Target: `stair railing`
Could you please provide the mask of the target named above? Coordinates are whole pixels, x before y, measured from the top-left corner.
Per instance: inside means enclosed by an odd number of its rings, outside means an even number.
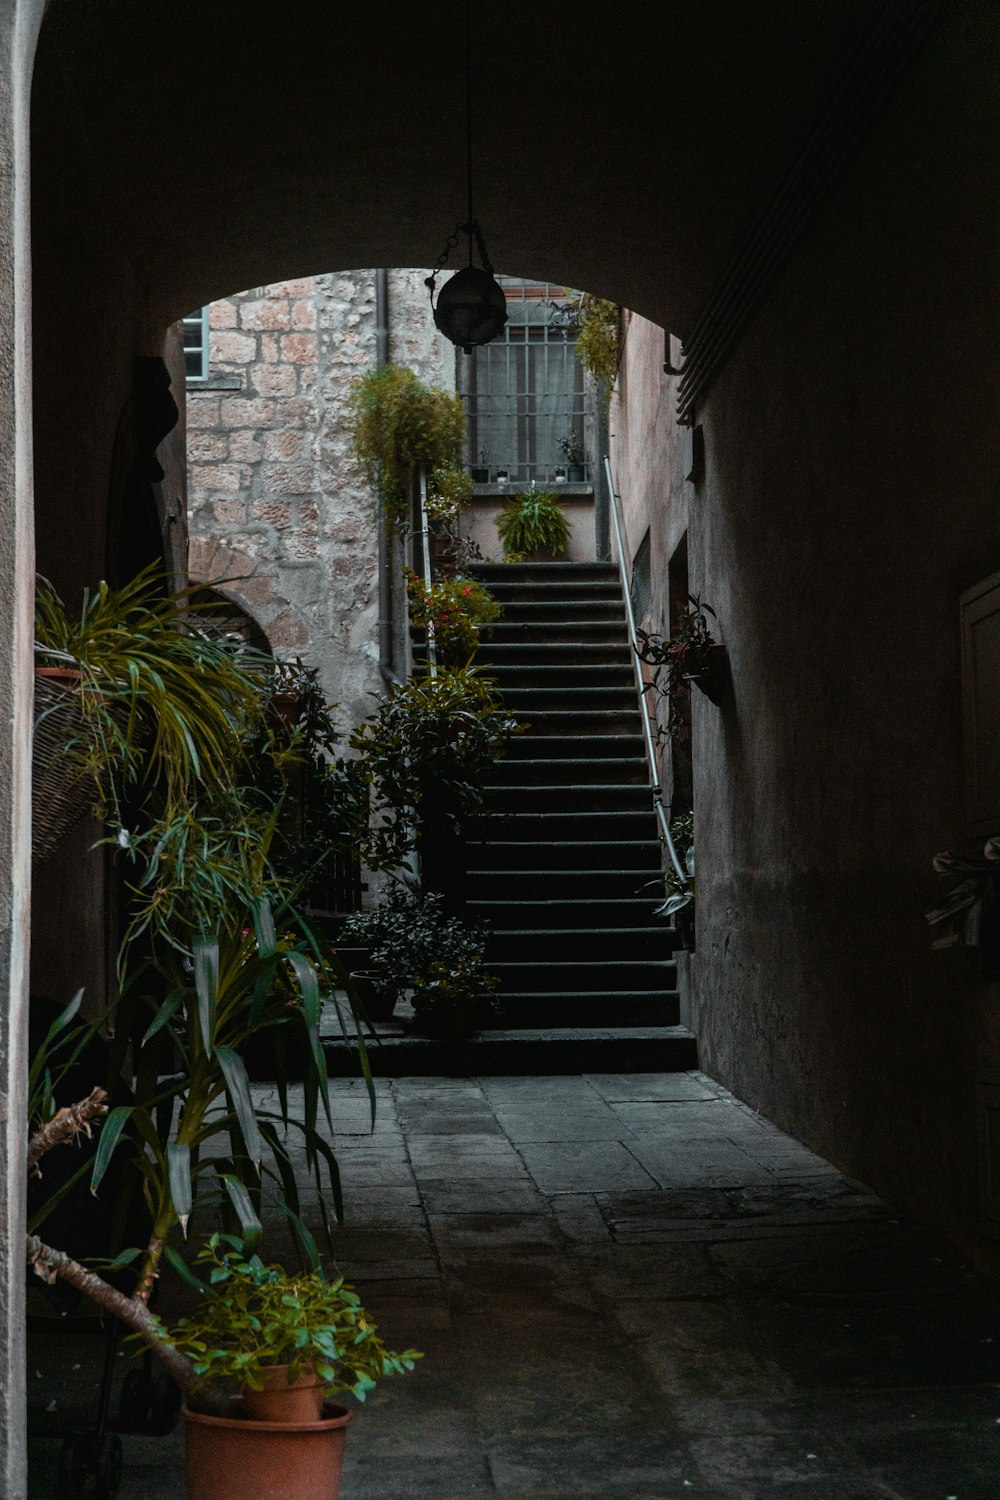
[[[611,498],[611,515],[615,538],[618,563],[626,612],[628,632],[642,720],[645,746],[650,778],[650,788],[662,838],[672,865],[679,879],[686,885],[690,878],[678,855],[670,829],[668,816],[664,805],[648,686],[643,676],[632,596],[624,518],[622,512],[620,495],[615,486],[609,456],[604,456],[604,463],[608,491]]]

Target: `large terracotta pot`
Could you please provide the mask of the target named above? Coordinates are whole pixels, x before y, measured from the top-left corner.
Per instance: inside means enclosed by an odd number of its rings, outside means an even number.
[[[248,1419],[242,1401],[235,1400],[232,1417],[218,1417],[183,1409],[186,1421],[186,1500],[338,1500],[346,1429],[353,1414],[341,1407],[326,1403],[321,1420],[306,1422],[267,1422]]]
[[[264,1386],[260,1391],[244,1385],[242,1392],[243,1404],[247,1415],[254,1421],[305,1423],[319,1421],[322,1417],[324,1401],[324,1385],[312,1371],[306,1372],[293,1382],[287,1381],[288,1364],[264,1367]]]

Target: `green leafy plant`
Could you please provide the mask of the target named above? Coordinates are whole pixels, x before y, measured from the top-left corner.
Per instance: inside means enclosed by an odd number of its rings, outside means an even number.
[[[339,1277],[329,1281],[319,1269],[289,1276],[279,1265],[265,1264],[255,1255],[247,1256],[240,1238],[215,1233],[197,1255],[196,1264],[208,1268],[210,1282],[200,1307],[175,1325],[161,1328],[163,1340],[190,1360],[199,1381],[230,1380],[257,1391],[264,1387],[267,1367],[286,1364],[289,1384],[311,1371],[333,1392],[349,1392],[362,1402],[380,1378],[412,1370],[420,1354],[411,1348],[397,1355],[386,1348],[354,1288]]]
[[[709,616],[715,619],[715,612],[696,595],[690,595],[687,606],[680,612],[669,639],[639,629],[637,653],[640,660],[655,669],[644,690],[668,699],[668,717],[664,732],[667,738],[686,731],[686,721],[683,706],[689,694],[691,682],[701,682],[709,673],[710,649],[718,644],[710,631]]]
[[[569,543],[570,529],[566,513],[557,496],[551,492],[536,490],[533,486],[529,491],[515,494],[503,507],[496,520],[506,559],[527,558],[542,552],[558,555],[566,551]]]
[[[124,1169],[112,1236],[120,1247],[134,1221],[133,1200],[145,1203],[148,1227],[142,1244],[126,1245],[96,1269],[83,1267],[68,1253],[41,1241],[37,1230],[78,1179],[76,1173],[38,1207],[29,1222],[27,1259],[45,1280],[61,1279],[122,1319],[152,1347],[184,1390],[192,1390],[196,1379],[189,1361],[161,1341],[148,1308],[150,1294],[164,1264],[201,1289],[175,1244],[204,1214],[221,1212],[225,1223],[252,1251],[261,1237],[263,1202],[286,1219],[305,1265],[316,1268],[321,1260],[316,1242],[302,1215],[296,1164],[298,1142],[315,1187],[318,1209],[329,1238],[330,1217],[342,1215],[338,1165],[327,1138],[333,1125],[319,1024],[324,990],[346,980],[335,954],[291,913],[282,913],[282,925],[295,929],[278,936],[269,903],[261,901],[244,917],[245,926],[192,942],[190,960],[175,946],[154,944],[152,955],[140,959],[100,1026],[114,1025],[107,1071],[108,1089],[129,1063],[133,1099],[106,1111],[103,1089],[52,1115],[57,1065],[34,1060],[31,1089],[36,1108],[46,1115],[29,1144],[28,1166],[46,1149],[103,1119],[89,1171],[92,1192],[106,1191],[110,1166],[117,1160]],[[245,1060],[249,1046],[264,1038],[277,1086],[277,1109],[254,1099]],[[289,1113],[289,1050],[294,1046],[302,1091],[302,1115]],[[73,1019],[75,1002],[56,1021],[41,1051],[57,1056],[60,1039]],[[135,1272],[134,1292],[126,1296],[98,1272],[124,1273],[129,1267]],[[374,1090],[358,1023],[355,1037],[374,1115]]]
[[[461,507],[469,502],[475,493],[475,483],[466,471],[453,465],[440,465],[431,470],[428,480],[426,511],[431,522],[441,527],[450,528],[457,524]]]
[[[562,452],[567,463],[572,466],[578,466],[583,464],[585,460],[585,452],[582,444],[572,431],[558,439],[558,445]]]
[[[576,343],[577,352],[584,366],[596,381],[605,383],[606,392],[610,392],[617,375],[620,354],[619,345],[619,330],[620,310],[617,304],[585,292],[580,294],[576,315],[577,332]]]
[[[462,401],[456,394],[424,385],[412,371],[402,366],[384,365],[364,375],[355,385],[350,400],[350,420],[355,452],[364,465],[370,482],[380,490],[388,518],[396,524],[405,524],[416,470],[421,463],[430,472],[448,467],[458,467],[466,434],[466,415]]]
[[[373,966],[387,976],[383,983],[412,990],[412,1001],[417,1024],[432,1029],[473,1029],[498,981],[485,964],[485,927],[448,912],[441,894],[430,892],[419,896],[396,886],[378,908],[350,916],[343,930],[343,938],[367,946]]]
[[[222,785],[231,781],[233,722],[246,723],[261,711],[257,685],[245,662],[230,646],[199,633],[190,589],[167,595],[159,570],[148,568],[118,590],[101,581],[96,590],[85,589],[78,617],[69,613],[50,584],[39,579],[35,612],[36,657],[47,664],[72,666],[80,670],[82,716],[79,731],[60,750],[69,774],[85,774],[92,786],[94,811],[101,817],[109,814],[119,822],[123,785],[159,783],[169,818],[189,802],[193,780],[207,776]]]
[[[376,868],[398,867],[415,845],[417,824],[426,805],[455,824],[484,807],[486,773],[493,760],[504,752],[518,722],[504,710],[493,683],[468,667],[440,669],[435,677],[413,678],[381,698],[377,710],[354,731],[350,742],[360,755],[373,784],[373,823],[365,847],[365,859]]]
[[[478,648],[480,627],[499,619],[501,612],[500,606],[487,588],[477,580],[460,575],[438,580],[428,590],[422,579],[412,570],[408,569],[403,571],[406,579],[410,618],[412,625],[426,629],[433,627],[435,642],[445,654],[469,659]]]

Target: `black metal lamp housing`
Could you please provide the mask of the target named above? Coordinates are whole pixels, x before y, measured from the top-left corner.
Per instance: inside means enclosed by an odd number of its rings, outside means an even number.
[[[435,325],[448,339],[469,354],[473,347],[489,343],[501,333],[508,320],[505,294],[490,272],[470,264],[459,271],[441,287],[434,313]]]
[[[440,331],[468,355],[474,347],[488,343],[498,336],[508,321],[505,295],[494,276],[478,222],[474,221],[456,227],[426,284],[429,288],[434,321]],[[458,240],[459,233],[467,234],[469,241],[469,263],[443,285],[434,306],[436,278]],[[478,248],[481,266],[473,265],[473,240]]]

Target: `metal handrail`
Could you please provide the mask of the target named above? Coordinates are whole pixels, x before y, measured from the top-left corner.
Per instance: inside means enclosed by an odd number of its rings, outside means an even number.
[[[609,494],[611,498],[611,512],[615,535],[619,569],[625,605],[630,646],[642,719],[652,798],[660,826],[662,838],[677,876],[686,885],[690,878],[679,858],[670,829],[663,801],[647,685],[643,677],[628,568],[624,518],[621,511],[621,499],[614,483],[609,456],[603,459]]]

